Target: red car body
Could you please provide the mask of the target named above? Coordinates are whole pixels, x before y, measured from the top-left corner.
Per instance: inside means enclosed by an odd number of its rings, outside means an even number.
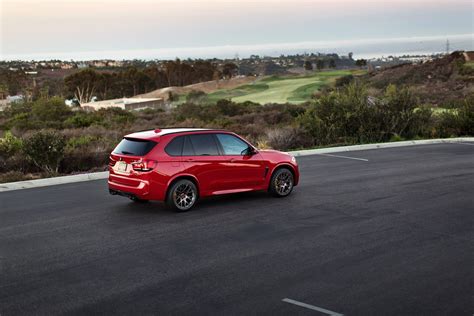
[[[284,167],[292,171],[294,179],[293,184],[297,185],[299,178],[299,170],[295,159],[287,153],[271,150],[258,150],[244,139],[237,135],[228,131],[220,130],[181,128],[168,129],[140,132],[126,135],[122,141],[127,143],[138,151],[134,146],[144,149],[141,153],[120,151],[122,147],[121,142],[110,156],[108,185],[111,193],[141,200],[155,200],[164,201],[167,196],[167,192],[171,185],[179,179],[187,179],[193,181],[197,188],[199,197],[203,197],[222,194],[261,190],[268,190],[271,176],[278,168]],[[229,139],[237,143],[241,141],[248,145],[251,154],[227,155],[223,154],[222,146],[219,146],[219,153],[215,155],[184,155],[183,151],[186,144],[182,144],[181,155],[172,155],[168,153],[171,141],[180,136],[197,135],[210,134],[217,138]],[[176,143],[187,142],[187,138],[180,138]],[[147,153],[145,147],[152,147]],[[230,135],[238,139],[233,138],[225,135]]]

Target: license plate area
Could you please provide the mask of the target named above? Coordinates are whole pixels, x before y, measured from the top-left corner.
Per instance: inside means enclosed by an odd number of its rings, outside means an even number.
[[[115,171],[119,173],[129,173],[129,166],[126,162],[122,161],[118,161],[115,166]]]

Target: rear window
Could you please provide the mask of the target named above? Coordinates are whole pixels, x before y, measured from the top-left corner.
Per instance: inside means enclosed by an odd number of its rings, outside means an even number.
[[[124,138],[117,146],[112,153],[119,154],[137,156],[143,156],[149,153],[153,149],[156,144],[156,142],[148,140],[134,139],[128,138]]]

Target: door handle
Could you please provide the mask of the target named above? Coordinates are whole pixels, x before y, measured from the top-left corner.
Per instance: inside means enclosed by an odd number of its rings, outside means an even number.
[[[235,158],[231,158],[230,161],[232,163],[236,162],[236,159]]]

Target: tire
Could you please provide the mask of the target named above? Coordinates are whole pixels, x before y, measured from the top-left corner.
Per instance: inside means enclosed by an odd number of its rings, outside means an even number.
[[[273,173],[271,178],[269,187],[269,191],[273,196],[278,197],[285,197],[289,195],[292,191],[294,186],[294,177],[292,172],[287,168],[280,168]]]
[[[193,207],[196,202],[198,198],[198,193],[196,185],[192,181],[185,179],[177,181],[173,184],[169,190],[167,195],[166,204],[173,210],[177,212],[185,212],[189,210]]]

